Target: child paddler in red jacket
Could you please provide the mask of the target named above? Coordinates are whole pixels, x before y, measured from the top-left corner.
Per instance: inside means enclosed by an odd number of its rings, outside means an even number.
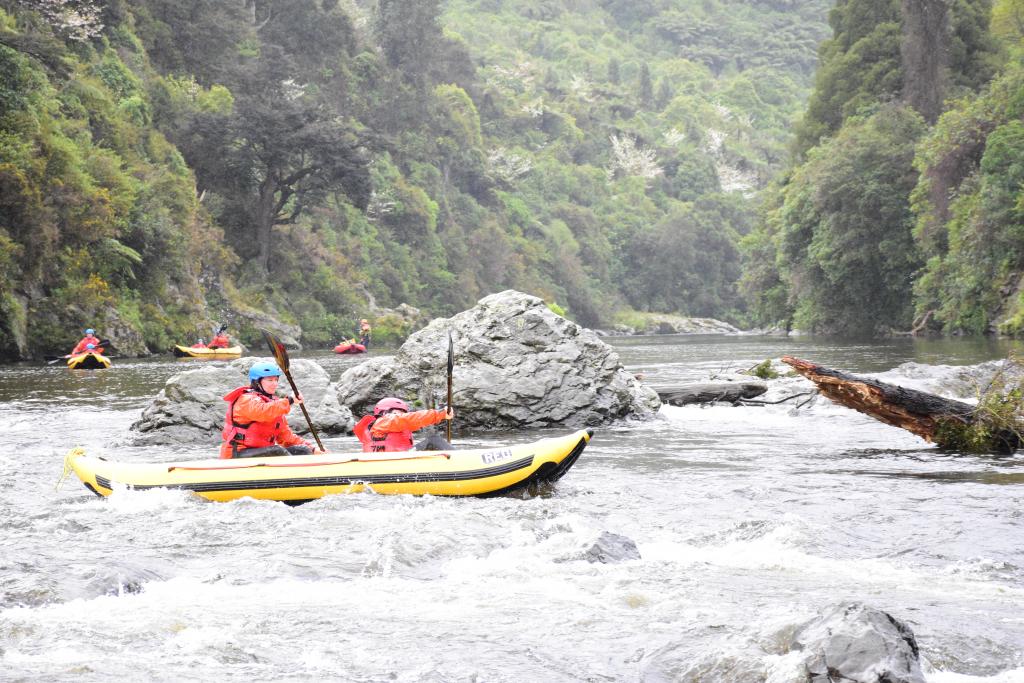
[[[412,432],[427,426],[439,423],[446,419],[453,419],[454,413],[450,407],[446,410],[425,410],[409,412],[407,404],[398,398],[388,397],[377,402],[373,414],[364,417],[354,426],[354,433],[361,443],[364,452],[389,452],[415,450],[449,450],[453,447],[439,434],[433,433],[418,444],[414,444]]]
[[[249,372],[250,385],[237,388],[222,398],[229,402],[222,434],[224,441],[220,453],[220,458],[228,459],[233,458],[322,453],[320,449],[294,434],[289,428],[286,418],[293,405],[304,403],[300,393],[294,397],[278,398],[274,395],[282,374],[278,366],[270,362],[260,362],[253,365]]]
[[[104,349],[100,345],[100,339],[96,337],[93,328],[85,329],[85,335],[77,344],[69,355],[77,355],[85,353],[88,351],[93,352],[98,354],[102,354]],[[94,347],[90,349],[87,348],[90,343]]]

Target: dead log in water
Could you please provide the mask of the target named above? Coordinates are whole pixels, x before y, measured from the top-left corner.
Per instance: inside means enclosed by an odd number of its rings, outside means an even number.
[[[767,392],[767,386],[760,382],[721,382],[717,383],[698,383],[666,388],[658,388],[657,392],[663,403],[675,406],[680,406],[697,403],[722,402],[736,403],[741,400],[753,398]]]
[[[932,394],[846,373],[789,356],[783,356],[781,360],[793,367],[796,371],[816,384],[820,393],[835,402],[868,415],[887,424],[905,429],[932,443],[951,448],[963,448],[963,430],[984,423],[984,418],[976,414],[976,406]],[[992,447],[981,449],[1007,453],[1012,452],[1021,446],[1021,436],[1017,431],[993,426],[988,436]]]

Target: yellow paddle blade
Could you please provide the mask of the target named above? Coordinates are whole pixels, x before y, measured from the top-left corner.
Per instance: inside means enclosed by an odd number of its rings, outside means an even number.
[[[285,371],[289,370],[289,360],[286,348],[272,333],[265,329],[260,329],[279,367]]]

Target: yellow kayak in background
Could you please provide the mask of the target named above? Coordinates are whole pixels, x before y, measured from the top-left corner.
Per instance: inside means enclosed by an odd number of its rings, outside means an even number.
[[[221,348],[196,348],[180,345],[175,345],[174,350],[174,355],[179,357],[209,359],[232,359],[240,357],[242,350],[240,346],[236,346]]]
[[[143,490],[161,488],[190,490],[207,499],[221,502],[247,497],[297,504],[334,494],[370,491],[381,494],[401,494],[451,496],[487,496],[518,489],[536,482],[554,481],[562,477],[574,464],[592,437],[592,430],[581,430],[565,436],[545,439],[526,444],[484,449],[379,453],[358,453],[206,460],[150,464],[117,462],[86,455],[83,449],[75,448],[65,457],[65,471],[73,470],[87,488],[98,495],[107,496],[117,489]]]
[[[104,355],[93,352],[87,352],[68,358],[67,363],[68,368],[73,369],[105,369],[111,367],[111,360]]]

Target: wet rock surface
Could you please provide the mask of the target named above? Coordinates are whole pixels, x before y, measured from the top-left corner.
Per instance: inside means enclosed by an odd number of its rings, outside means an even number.
[[[345,372],[337,383],[337,403],[350,407],[356,415],[370,413],[377,399],[395,395],[419,408],[445,404],[449,330],[453,340],[455,360],[453,390],[457,425],[474,429],[519,430],[539,427],[600,425],[624,418],[650,418],[661,405],[656,393],[623,368],[616,352],[593,333],[551,312],[540,298],[509,290],[482,298],[475,307],[448,319],[437,319],[409,338],[394,357],[371,359]]]
[[[919,650],[914,634],[906,624],[883,611],[857,602],[847,602],[824,610],[819,616],[800,627],[793,635],[791,650],[803,653],[802,666],[808,683],[925,683],[919,660]]]
[[[179,373],[168,379],[166,385],[144,410],[140,418],[131,426],[129,441],[135,445],[161,445],[207,441],[218,445],[227,405],[222,397],[235,388],[248,384],[247,372],[256,361],[274,361],[270,358],[241,358],[226,364],[209,365]],[[351,412],[337,402],[336,393],[330,389],[329,377],[322,367],[310,360],[291,360],[290,371],[305,400],[317,430],[325,434],[343,434],[351,430],[354,423]],[[292,431],[301,434],[308,433],[308,427],[300,409],[294,408],[287,418]],[[291,393],[286,380],[282,376],[281,395]]]
[[[631,539],[625,536],[607,531],[603,531],[591,547],[583,553],[582,559],[592,563],[610,564],[642,558],[635,542]]]

